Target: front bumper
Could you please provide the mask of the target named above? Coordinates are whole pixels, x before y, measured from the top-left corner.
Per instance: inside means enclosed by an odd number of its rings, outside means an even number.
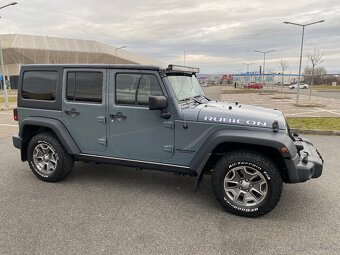
[[[318,151],[308,139],[302,138],[298,136],[294,136],[296,141],[294,143],[297,148],[298,152],[294,158],[290,159],[285,159],[286,167],[287,165],[288,181],[289,183],[293,183],[304,182],[313,178],[317,178],[321,176],[323,167],[324,160]]]

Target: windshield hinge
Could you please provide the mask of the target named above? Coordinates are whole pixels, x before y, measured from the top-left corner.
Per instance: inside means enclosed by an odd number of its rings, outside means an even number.
[[[174,153],[174,146],[172,145],[164,145],[163,150],[171,153]]]
[[[174,121],[164,121],[164,127],[170,128],[173,129],[174,127]]]

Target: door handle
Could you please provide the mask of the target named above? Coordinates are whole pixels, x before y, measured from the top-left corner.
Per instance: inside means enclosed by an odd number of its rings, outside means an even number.
[[[123,120],[127,118],[127,116],[119,112],[116,114],[110,114],[110,118],[113,119],[115,119],[119,121]]]
[[[69,115],[74,116],[81,114],[79,113],[81,112],[76,112],[78,111],[74,108],[70,109],[72,110],[65,110],[64,112]]]

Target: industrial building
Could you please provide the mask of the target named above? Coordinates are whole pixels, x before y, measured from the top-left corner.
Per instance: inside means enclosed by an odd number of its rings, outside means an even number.
[[[11,87],[16,89],[18,76],[22,64],[56,64],[60,63],[67,64],[93,64],[97,63],[106,64],[141,64],[163,66],[163,63],[154,59],[134,53],[124,49],[119,49],[113,46],[96,41],[52,37],[17,34],[1,34],[0,39],[4,59],[5,71],[5,76],[10,78]]]
[[[283,78],[283,84],[290,85],[288,84],[296,83],[298,80],[299,75],[297,74],[286,74],[274,73],[270,73],[268,74],[264,74],[263,76],[265,84],[281,84],[282,82],[282,76]],[[258,72],[246,72],[248,73],[234,74],[232,75],[234,83],[235,82],[242,83],[242,84],[246,84],[250,82],[262,82],[262,75]],[[301,82],[305,79],[304,75],[301,75]]]

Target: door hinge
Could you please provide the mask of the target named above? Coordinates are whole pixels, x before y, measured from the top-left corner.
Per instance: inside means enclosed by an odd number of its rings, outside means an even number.
[[[174,153],[174,146],[172,145],[164,145],[163,150],[171,153]]]
[[[174,127],[174,121],[164,121],[164,127],[170,128],[173,129]]]
[[[103,138],[101,138],[97,139],[97,141],[98,143],[106,146],[107,142],[105,135]]]
[[[97,121],[105,124],[106,122],[106,117],[104,116],[97,116]]]

